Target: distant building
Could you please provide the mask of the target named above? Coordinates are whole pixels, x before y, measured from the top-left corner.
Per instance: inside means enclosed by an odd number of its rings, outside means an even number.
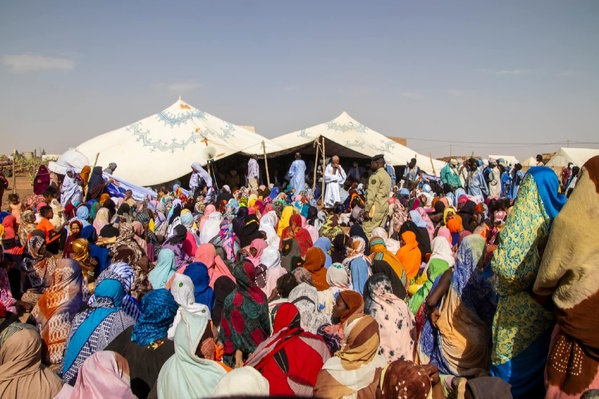
[[[387,138],[393,141],[406,147],[407,147],[407,139],[404,138],[394,137],[387,136]]]

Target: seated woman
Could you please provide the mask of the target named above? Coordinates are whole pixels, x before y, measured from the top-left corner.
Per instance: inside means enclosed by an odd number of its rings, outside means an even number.
[[[96,271],[98,275],[103,271],[110,265],[109,256],[109,249],[96,245],[97,238],[97,234],[93,226],[85,226],[82,231],[80,237],[88,240],[90,257],[94,259],[98,263]]]
[[[318,376],[313,393],[315,397],[335,399],[350,396],[367,399],[376,399],[376,392],[379,384],[382,371],[387,364],[385,358],[378,354],[380,340],[378,324],[375,319],[368,315],[360,315],[348,321],[346,329],[346,343],[340,351],[333,357],[326,361]]]
[[[361,294],[363,293],[364,287],[370,271],[371,262],[366,253],[366,240],[359,236],[351,236],[347,243],[347,255],[341,264],[350,272],[352,288]]]
[[[385,357],[388,362],[396,360],[413,360],[416,340],[416,329],[414,317],[407,306],[405,302],[393,294],[391,286],[391,282],[387,276],[381,273],[377,273],[370,277],[367,282],[364,292],[364,303],[365,313],[370,315],[375,318],[379,325],[380,337],[380,347],[379,354]]]
[[[411,280],[417,276],[421,266],[422,258],[421,252],[418,246],[418,242],[415,233],[411,231],[405,231],[401,236],[400,242],[401,246],[399,250],[397,251],[396,256],[406,271],[407,279]]]
[[[279,307],[276,313],[273,329],[273,335],[261,343],[246,363],[246,366],[254,367],[269,381],[270,395],[287,396],[311,396],[319,372],[324,364],[330,357],[329,350],[321,338],[314,334],[304,331],[301,327],[301,317],[298,309],[293,304],[285,303]]]
[[[184,225],[180,225],[175,226],[174,231],[172,236],[166,240],[161,249],[168,249],[172,250],[175,254],[177,269],[185,266],[193,260],[192,256],[187,254],[184,244],[187,236],[187,230]]]
[[[293,214],[289,220],[289,226],[283,230],[281,237],[280,246],[280,250],[287,240],[295,240],[299,246],[300,252],[300,256],[306,256],[306,252],[313,246],[313,243],[310,234],[306,229],[302,227],[302,219],[301,215],[297,214]]]
[[[429,317],[424,326],[419,343],[418,349],[421,362],[434,364],[442,374],[458,375],[467,370],[477,368],[489,370],[491,355],[491,327],[497,304],[497,295],[490,284],[483,276],[482,270],[486,253],[485,240],[478,235],[470,235],[465,238],[460,245],[454,272],[447,270],[425,300]]]
[[[24,258],[21,264],[22,271],[25,273],[26,281],[25,286],[29,287],[20,299],[25,303],[35,306],[41,296],[52,284],[53,275],[56,267],[56,262],[53,256],[47,250],[45,240],[43,236],[43,231],[41,235],[32,234],[27,243],[27,250],[28,256]]]
[[[168,331],[168,338],[172,340],[175,335],[176,328],[182,317],[182,313],[184,310],[192,315],[205,317],[211,320],[211,311],[205,304],[197,303],[194,294],[194,284],[189,276],[182,274],[175,274],[170,291],[176,302],[180,305],[178,309],[173,322]]]
[[[83,228],[83,224],[78,220],[72,220],[69,224],[69,229],[70,233],[65,242],[64,247],[63,254],[63,258],[70,258],[72,254],[72,245],[74,241],[80,238]]]
[[[83,278],[80,264],[72,259],[57,259],[51,287],[44,292],[31,312],[31,316],[35,321],[41,337],[45,344],[45,350],[42,355],[45,364],[59,364],[63,362],[67,339],[73,318],[83,304]]]
[[[121,222],[119,226],[119,234],[115,243],[108,248],[114,253],[113,262],[124,262],[130,265],[134,269],[135,279],[131,291],[131,295],[138,300],[152,288],[148,279],[149,267],[149,260],[147,256],[134,238],[134,231],[131,223],[125,222]]]
[[[42,341],[38,332],[33,326],[19,322],[16,316],[6,311],[5,307],[0,302],[0,397],[5,398],[54,398],[62,388],[62,382],[56,374],[42,364]]]
[[[342,348],[345,342],[345,334],[344,330],[349,322],[353,321],[356,317],[360,317],[364,312],[364,302],[362,297],[359,293],[349,290],[340,292],[338,296],[334,307],[333,308],[331,320],[333,324],[325,324],[320,326],[317,331],[318,335],[323,338],[331,353],[334,354]]]
[[[321,249],[314,247],[308,249],[305,256],[305,260],[302,261],[303,267],[311,274],[313,286],[319,291],[323,291],[329,288],[329,284],[326,278],[327,274],[327,270],[324,266],[326,259],[324,252]]]
[[[335,263],[326,270],[326,280],[330,287],[325,290],[318,292],[319,303],[318,310],[326,315],[330,317],[337,298],[340,292],[351,289],[351,285],[347,269],[341,263]]]
[[[252,263],[247,260],[236,265],[233,274],[236,280],[237,288],[225,299],[221,321],[221,328],[219,334],[219,339],[224,345],[224,363],[230,367],[235,368],[242,367],[249,354],[254,352],[257,346],[270,335],[270,327],[267,298],[264,293],[255,283],[255,269]]]
[[[257,238],[262,238],[262,234],[259,230],[259,222],[255,214],[249,214],[249,209],[245,206],[241,206],[238,211],[236,218],[232,222],[234,233],[239,239],[241,248],[244,248],[250,245],[253,240]]]
[[[63,368],[63,381],[71,385],[75,384],[79,369],[85,360],[92,354],[105,348],[115,338],[127,328],[135,324],[135,320],[122,310],[122,301],[126,292],[126,283],[121,281],[121,276],[107,269],[99,276],[96,289],[94,294],[95,300],[89,307],[76,315],[73,320],[67,343]]]
[[[160,371],[157,382],[156,389],[159,398],[196,398],[211,397],[217,384],[227,371],[223,366],[214,360],[215,354],[214,339],[209,318],[204,316],[194,315],[182,309],[181,319],[176,328],[174,337],[175,353],[165,362]]]
[[[160,371],[163,365],[174,353],[174,343],[167,338],[167,332],[174,319],[178,306],[171,293],[163,288],[151,291],[142,298],[142,314],[135,325],[127,328],[108,345],[104,350],[117,352],[129,362],[132,392],[139,398],[146,398],[157,380]]]
[[[80,264],[85,285],[88,293],[93,294],[95,288],[96,270],[98,267],[98,262],[90,256],[90,249],[89,242],[83,238],[77,238],[72,244],[72,252],[71,257]],[[89,299],[84,297],[84,300]]]
[[[397,257],[391,252],[387,250],[385,242],[382,238],[378,237],[370,239],[370,255],[372,262],[379,260],[382,260],[389,264],[393,270],[396,274],[398,278],[400,278],[405,288],[407,288],[409,283],[406,273],[401,263]]]
[[[108,351],[98,351],[91,355],[82,365],[80,369],[74,387],[66,383],[55,399],[95,398],[99,394],[104,397],[112,397],[124,399],[134,399],[137,397],[132,393],[130,385],[129,366],[127,360],[117,353]]]

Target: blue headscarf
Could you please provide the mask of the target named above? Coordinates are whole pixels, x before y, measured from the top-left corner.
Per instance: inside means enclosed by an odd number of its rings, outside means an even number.
[[[269,197],[273,200],[278,196],[280,192],[280,188],[277,186],[275,186],[271,189]]]
[[[157,263],[153,270],[149,274],[148,278],[154,289],[165,288],[166,284],[176,271],[176,264],[175,253],[170,249],[164,248],[159,252]]]
[[[167,331],[172,324],[179,305],[178,305],[173,296],[168,290],[161,288],[162,289],[152,290],[142,298],[142,314],[134,326],[131,339],[139,345],[144,347],[149,345],[159,339],[167,337]]]
[[[427,228],[427,224],[422,218],[419,212],[415,210],[411,210],[409,213],[410,216],[412,221],[417,227],[422,228]]]
[[[326,258],[324,267],[328,269],[332,264],[332,259],[328,252],[332,249],[331,248],[332,244],[330,239],[326,237],[319,237],[313,245],[313,247],[315,247],[321,249],[324,253]]]
[[[529,169],[528,173],[534,178],[537,188],[537,189],[545,210],[550,219],[551,224],[561,209],[565,204],[566,198],[563,194],[559,194],[559,186],[560,184],[556,174],[551,168],[544,166],[538,166]]]
[[[195,302],[197,303],[206,305],[212,312],[215,304],[215,298],[213,290],[209,285],[210,280],[207,267],[202,262],[193,262],[186,267],[183,274],[191,278],[194,285],[194,290]]]
[[[114,273],[120,277],[120,281],[123,286],[125,291],[125,295],[122,300],[122,308],[123,312],[135,320],[137,320],[141,314],[141,307],[138,301],[130,295],[131,290],[135,277],[134,272],[131,266],[124,262],[118,262],[110,265],[107,269],[111,272]],[[92,295],[87,303],[91,306],[96,300],[95,295]]]
[[[90,306],[94,309],[79,326],[70,339],[65,355],[63,367],[63,372],[67,372],[71,367],[85,344],[102,321],[111,314],[120,310],[125,292],[124,288],[117,274],[107,270],[98,277],[96,288],[94,294],[97,300]]]

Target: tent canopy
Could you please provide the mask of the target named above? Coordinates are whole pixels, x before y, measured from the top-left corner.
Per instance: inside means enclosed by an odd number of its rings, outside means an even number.
[[[536,159],[536,157],[531,156],[524,161],[522,162],[522,166],[525,167],[529,167],[536,166],[537,162]]]
[[[66,152],[59,156],[57,160],[49,162],[48,169],[52,172],[63,175],[67,173],[67,168],[74,168],[77,173],[80,173],[83,167],[87,165],[90,165],[89,158],[78,150],[71,148],[69,148]]]
[[[412,158],[416,158],[418,166],[427,173],[438,175],[445,163],[417,153],[358,122],[344,111],[340,116],[328,122],[277,137],[272,140],[287,152],[296,151],[301,149],[309,150],[314,140],[325,137],[325,151],[327,156],[335,154],[340,156],[368,158],[378,154],[383,154],[387,163],[394,165],[406,165]]]
[[[180,99],[173,105],[158,113],[119,129],[98,136],[78,145],[77,150],[86,155],[89,160],[94,160],[98,153],[97,165],[106,166],[112,162],[118,164],[114,176],[142,186],[153,185],[173,180],[192,171],[190,167],[192,162],[208,163],[208,145],[214,150],[214,160],[219,160],[236,153],[253,154],[263,154],[262,142],[264,142],[267,154],[281,149],[278,145],[260,135],[218,118],[191,106]]]
[[[516,157],[509,155],[489,155],[488,158],[492,158],[496,160],[503,159],[505,160],[507,165],[514,165],[518,163],[518,161]]]
[[[582,167],[585,162],[589,159],[595,156],[599,155],[599,149],[573,148],[562,148],[547,162],[546,166],[553,167],[565,167],[571,162],[576,166]]]

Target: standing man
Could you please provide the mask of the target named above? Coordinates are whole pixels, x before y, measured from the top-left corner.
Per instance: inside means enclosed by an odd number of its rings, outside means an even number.
[[[462,183],[457,169],[458,163],[456,159],[450,159],[450,161],[441,169],[440,176],[444,189],[444,193],[453,192],[458,188],[462,187]]]
[[[292,164],[288,172],[288,177],[290,181],[291,190],[292,189],[296,195],[305,190],[305,180],[306,166],[305,162],[301,159],[301,155],[299,152],[295,154],[295,160]]]
[[[489,196],[496,197],[501,197],[501,172],[499,168],[495,159],[491,158],[489,160],[490,173],[489,171]]]
[[[326,167],[324,176],[326,187],[324,199],[324,206],[328,209],[334,208],[335,205],[341,202],[340,195],[340,188],[344,183],[346,179],[346,173],[339,163],[339,156],[333,156],[330,164]]]
[[[403,179],[405,183],[404,187],[411,191],[416,186],[421,179],[421,173],[420,168],[416,165],[417,161],[416,158],[412,158],[405,169]]]
[[[249,187],[253,190],[257,190],[259,186],[259,165],[257,161],[257,155],[252,155],[248,162],[248,169],[247,176]]]
[[[363,229],[369,239],[373,229],[377,227],[384,227],[385,222],[388,214],[388,201],[391,190],[391,178],[384,168],[385,162],[382,154],[373,157],[371,161],[371,168],[373,173],[370,177],[366,195]]]
[[[347,175],[350,180],[350,182],[359,182],[364,172],[364,168],[359,166],[358,162],[354,161]]]
[[[468,195],[477,196],[484,200],[488,195],[488,188],[483,174],[479,168],[477,160],[471,157],[468,164],[469,170],[467,185],[467,189]]]

